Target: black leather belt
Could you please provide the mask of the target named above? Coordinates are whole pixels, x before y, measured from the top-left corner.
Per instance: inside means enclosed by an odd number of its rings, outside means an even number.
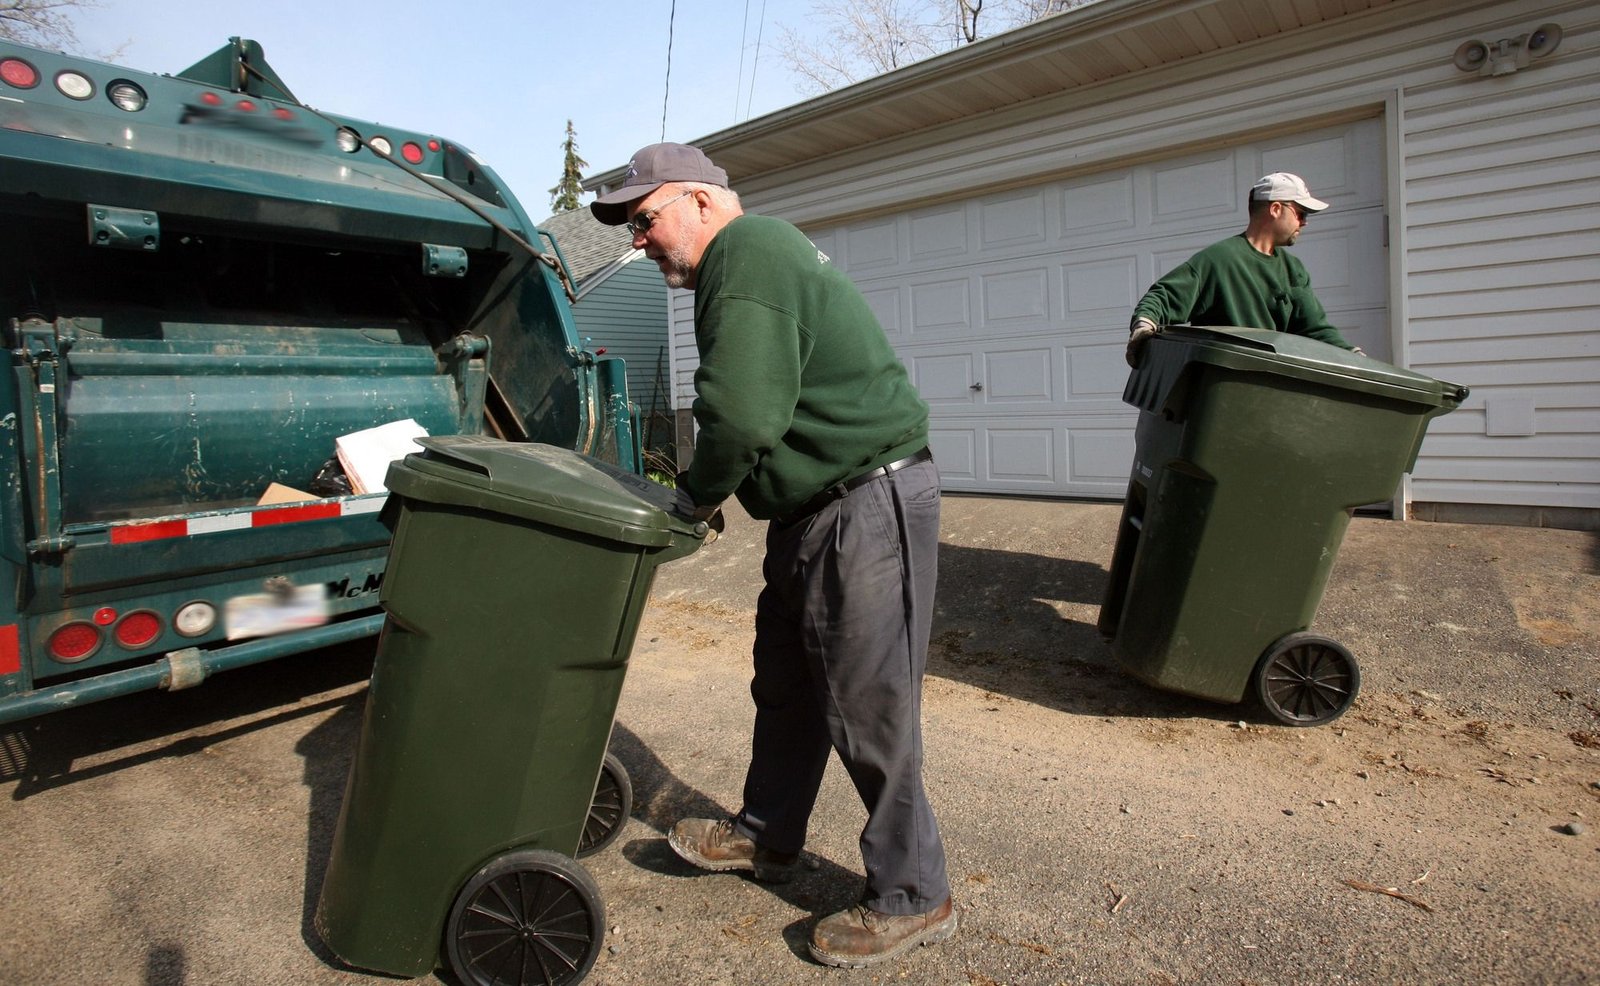
[[[924,448],[917,452],[828,487],[802,504],[790,513],[774,518],[779,527],[787,527],[816,513],[834,501],[848,496],[850,492],[870,482],[903,469],[933,459],[930,449]]]

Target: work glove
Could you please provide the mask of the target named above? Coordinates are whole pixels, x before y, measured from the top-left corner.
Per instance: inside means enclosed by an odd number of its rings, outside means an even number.
[[[1138,367],[1141,351],[1146,341],[1161,330],[1152,320],[1145,317],[1137,317],[1133,323],[1125,355],[1126,361],[1130,367]]]
[[[718,521],[718,527],[720,531],[720,512],[717,505],[704,506],[697,503],[687,491],[680,474],[674,492],[674,502],[671,510],[680,516],[693,520],[711,522],[715,517]]]
[[[674,492],[674,502],[671,509],[674,514],[706,525],[704,544],[712,544],[725,528],[724,516],[718,506],[704,506],[697,504],[684,488],[680,480]]]

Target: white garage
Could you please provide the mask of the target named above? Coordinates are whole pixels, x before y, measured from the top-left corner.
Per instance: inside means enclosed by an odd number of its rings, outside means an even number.
[[[952,490],[1119,498],[1125,490],[1133,451],[1134,411],[1120,400],[1128,370],[1123,355],[1131,309],[1152,281],[1202,247],[1244,228],[1244,192],[1260,174],[1282,169],[1302,174],[1331,208],[1313,219],[1297,248],[1334,323],[1367,352],[1385,359],[1389,351],[1380,125],[1372,118],[1269,142],[1255,142],[907,211],[878,219],[808,230],[816,243],[863,289],[931,408],[931,441],[946,487]]]
[[[1435,421],[1397,500],[1408,517],[1600,529],[1600,7],[1591,0],[1102,0],[694,141],[728,172],[749,210],[785,217],[805,230],[866,292],[931,407],[940,469],[950,490],[1048,496],[1122,497],[1132,456],[1132,411],[1119,400],[1127,371],[1121,355],[1131,308],[1148,284],[1196,250],[1243,228],[1245,188],[1271,170],[1299,172],[1332,208],[1314,217],[1296,247],[1333,322],[1370,354],[1473,390],[1462,408]],[[672,303],[675,406],[693,401],[692,296],[679,291]],[[620,167],[588,181],[591,190],[621,179]]]

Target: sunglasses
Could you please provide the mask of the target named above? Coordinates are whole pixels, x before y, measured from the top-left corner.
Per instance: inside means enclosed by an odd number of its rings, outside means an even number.
[[[647,233],[653,226],[656,215],[670,205],[694,193],[686,191],[654,208],[641,213],[624,224],[632,236],[636,237]]]

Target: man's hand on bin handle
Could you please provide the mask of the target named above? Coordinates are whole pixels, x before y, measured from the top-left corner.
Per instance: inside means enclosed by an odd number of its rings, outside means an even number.
[[[713,531],[720,532],[724,529],[724,519],[720,509],[720,504],[706,506],[698,504],[688,492],[683,481],[683,474],[679,473],[676,479],[674,503],[672,509],[674,513],[693,520],[707,522]]]
[[[705,506],[698,505],[683,487],[680,485],[676,487],[672,511],[680,516],[697,521],[709,521],[718,511],[717,505]]]
[[[1130,367],[1138,367],[1140,355],[1145,342],[1151,337],[1159,332],[1160,328],[1151,319],[1141,316],[1135,318],[1131,327],[1129,340],[1127,346],[1125,356],[1127,362]]]

